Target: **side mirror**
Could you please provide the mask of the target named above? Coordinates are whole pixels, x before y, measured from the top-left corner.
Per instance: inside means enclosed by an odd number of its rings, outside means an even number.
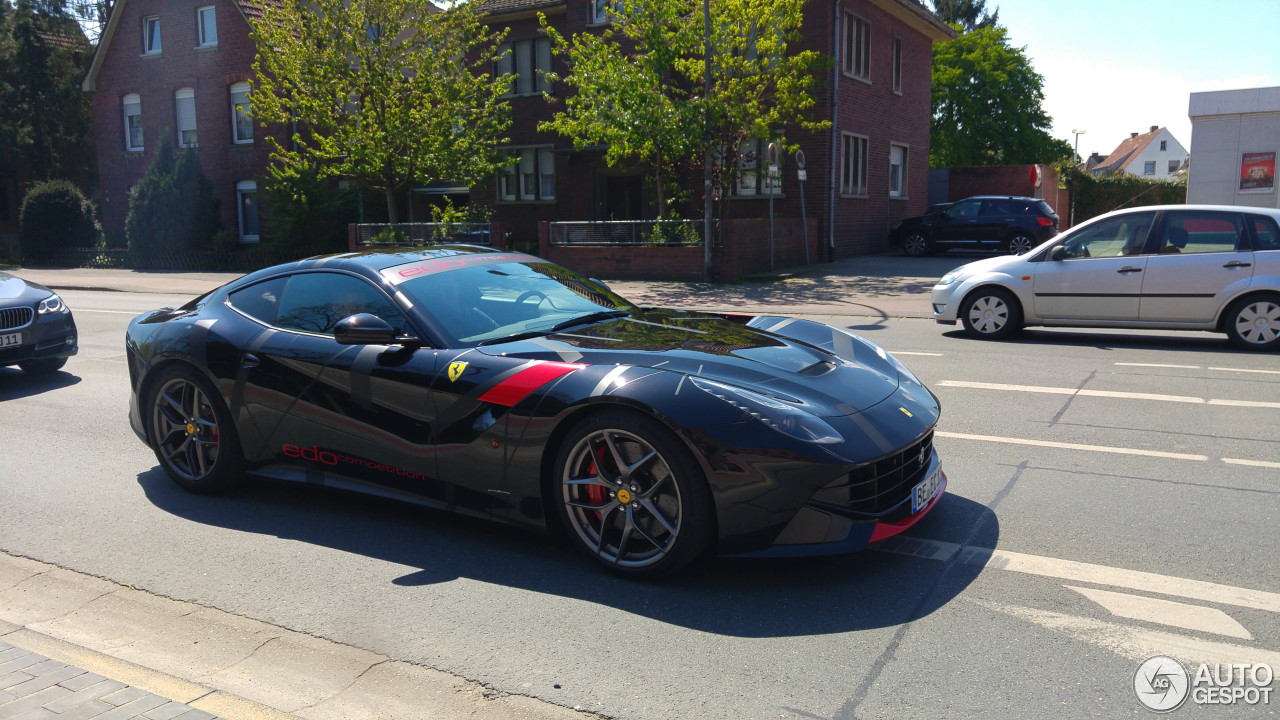
[[[1053,248],[1050,253],[1049,259],[1053,261],[1060,261],[1065,259],[1066,255],[1065,245],[1060,245]]]
[[[384,320],[374,315],[367,313],[359,313],[340,320],[334,327],[334,337],[337,342],[344,345],[397,344],[397,339],[394,329]]]

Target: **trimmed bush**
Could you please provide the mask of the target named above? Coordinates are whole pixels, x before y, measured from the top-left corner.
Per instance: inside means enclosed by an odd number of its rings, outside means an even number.
[[[189,252],[209,249],[213,235],[222,228],[219,212],[220,203],[214,196],[213,183],[204,175],[196,150],[190,147],[177,156],[171,142],[165,142],[160,146],[131,197],[126,227],[129,250],[136,253],[171,252]]]
[[[55,180],[36,184],[27,194],[20,209],[19,246],[24,259],[37,261],[50,256],[59,250],[73,248],[94,248],[101,243],[101,228],[96,220],[93,206],[75,184],[65,180]]]

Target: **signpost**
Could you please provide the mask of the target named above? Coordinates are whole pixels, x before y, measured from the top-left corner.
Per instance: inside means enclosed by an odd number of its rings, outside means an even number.
[[[765,183],[769,193],[770,243],[770,270],[774,271],[774,182],[779,176],[778,156],[779,150],[776,141],[768,144],[768,179]]]
[[[807,229],[807,217],[805,206],[804,184],[807,179],[807,173],[805,169],[805,157],[802,149],[797,149],[795,155],[795,161],[797,168],[797,176],[800,186],[800,198],[802,214],[802,226],[806,265],[810,264]]]

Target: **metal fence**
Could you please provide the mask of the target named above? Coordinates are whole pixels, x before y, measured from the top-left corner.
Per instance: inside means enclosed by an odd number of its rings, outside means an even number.
[[[557,245],[674,245],[680,246],[699,245],[703,243],[703,220],[646,220],[642,221],[571,221],[550,223],[550,244]],[[713,239],[718,234],[713,226]]]
[[[376,223],[356,225],[357,243],[361,245],[415,245],[450,243],[485,245],[491,245],[491,228],[489,223]]]

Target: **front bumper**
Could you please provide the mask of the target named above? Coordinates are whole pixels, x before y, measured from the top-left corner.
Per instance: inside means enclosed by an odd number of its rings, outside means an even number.
[[[78,333],[71,311],[63,313],[55,313],[36,317],[29,325],[18,329],[0,332],[4,335],[20,334],[21,338],[20,344],[0,349],[0,366],[12,365],[31,360],[41,360],[72,357],[78,353]]]
[[[958,319],[959,311],[958,307],[964,296],[959,292],[962,282],[954,282],[946,285],[936,285],[932,288],[931,295],[932,310],[935,321],[941,324],[954,325]]]

